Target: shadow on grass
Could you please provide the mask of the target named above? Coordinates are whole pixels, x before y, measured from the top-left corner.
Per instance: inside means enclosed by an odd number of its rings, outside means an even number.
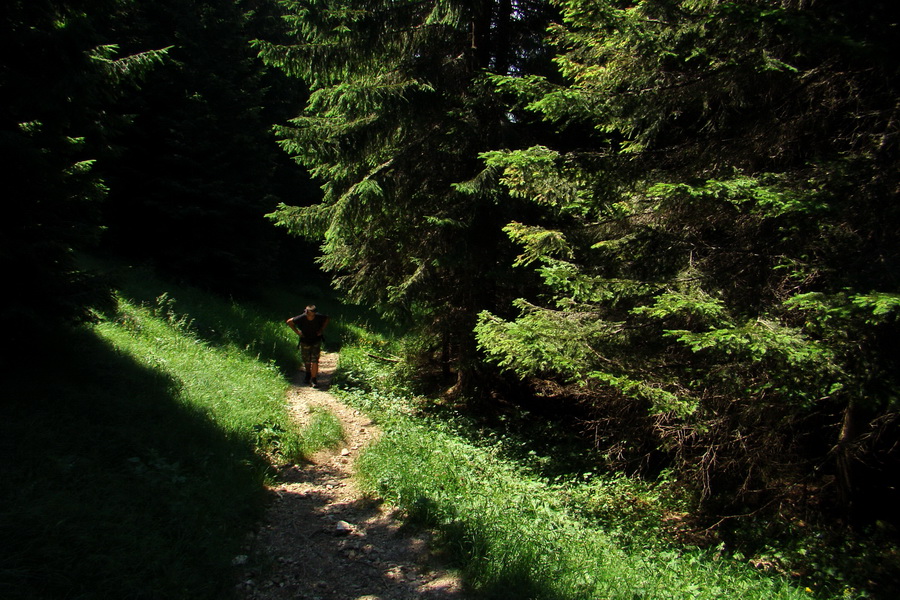
[[[0,595],[4,599],[78,598],[227,598],[233,588],[230,561],[239,552],[244,536],[261,513],[266,463],[254,453],[252,440],[238,439],[219,430],[206,416],[179,403],[174,382],[116,352],[89,331],[80,331],[47,348],[41,361],[6,375],[0,414]]]

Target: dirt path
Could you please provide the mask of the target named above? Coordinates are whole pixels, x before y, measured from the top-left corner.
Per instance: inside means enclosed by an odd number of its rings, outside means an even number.
[[[302,374],[298,374],[288,396],[291,409],[301,423],[308,418],[312,407],[323,406],[341,418],[347,439],[341,449],[319,453],[307,464],[286,466],[278,484],[269,490],[273,497],[265,519],[248,544],[247,555],[234,558],[238,572],[237,597],[246,600],[403,600],[408,599],[463,600],[462,586],[458,577],[441,567],[436,557],[430,552],[427,533],[406,531],[385,506],[361,496],[352,479],[353,462],[361,450],[378,435],[378,430],[367,417],[341,403],[327,391],[337,358],[337,354],[323,354],[319,373],[320,390],[302,385]]]

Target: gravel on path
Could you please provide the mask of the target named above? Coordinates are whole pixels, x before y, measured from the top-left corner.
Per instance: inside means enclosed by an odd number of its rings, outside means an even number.
[[[336,450],[319,452],[309,463],[282,466],[278,481],[268,490],[272,497],[265,518],[248,541],[246,554],[234,558],[237,575],[236,596],[243,600],[398,600],[415,599],[438,600],[465,600],[463,585],[458,575],[441,564],[440,556],[430,551],[430,533],[406,528],[390,508],[359,492],[353,478],[353,462],[360,452],[379,435],[378,429],[368,417],[345,405],[327,391],[337,362],[337,353],[322,353],[318,389],[303,385],[302,372],[298,373],[287,398],[290,409],[302,425],[317,406],[329,410],[341,420],[345,433],[345,443]]]

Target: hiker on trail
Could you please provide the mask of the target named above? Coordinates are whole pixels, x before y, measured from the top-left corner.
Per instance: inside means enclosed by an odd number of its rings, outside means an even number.
[[[318,372],[318,365],[324,331],[330,319],[328,316],[317,312],[315,305],[309,305],[302,314],[285,320],[291,328],[300,338],[299,343],[302,362],[305,368],[305,384],[318,388],[317,376]]]

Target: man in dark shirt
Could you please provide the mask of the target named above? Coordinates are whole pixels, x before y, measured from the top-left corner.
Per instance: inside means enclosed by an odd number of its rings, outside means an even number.
[[[330,320],[328,316],[317,312],[315,305],[309,305],[302,314],[285,320],[291,328],[300,337],[299,346],[301,353],[301,359],[305,368],[305,383],[310,384],[314,387],[318,387],[317,377],[319,359],[324,330]]]

